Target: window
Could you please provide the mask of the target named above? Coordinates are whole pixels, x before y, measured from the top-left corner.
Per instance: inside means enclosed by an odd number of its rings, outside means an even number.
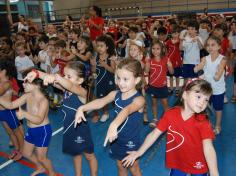
[[[40,16],[40,10],[39,5],[27,5],[28,7],[28,11],[29,17],[34,18],[39,18]]]

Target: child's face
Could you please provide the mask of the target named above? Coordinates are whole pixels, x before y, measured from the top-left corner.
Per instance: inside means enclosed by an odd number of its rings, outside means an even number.
[[[221,38],[222,36],[223,38],[224,32],[222,29],[219,28],[216,28],[215,30],[214,28],[213,34],[216,36]]]
[[[208,104],[210,97],[210,95],[206,95],[195,90],[189,90],[191,91],[186,91],[183,93],[183,97],[185,109],[187,108],[189,110],[193,112],[191,113],[199,113],[205,110]]]
[[[134,45],[131,45],[129,49],[129,53],[130,57],[135,58],[139,56],[140,52],[140,51],[139,47],[133,44]]]
[[[5,70],[0,70],[0,82],[4,81],[6,78],[6,70],[4,69]]]
[[[112,20],[109,24],[109,27],[115,27],[115,24]]]
[[[31,92],[36,89],[38,89],[38,86],[28,82],[24,82],[23,84],[24,92],[27,93]]]
[[[132,31],[129,31],[128,34],[130,39],[134,40],[136,37],[136,33]]]
[[[152,47],[152,53],[154,57],[159,57],[161,53],[161,48],[159,44],[154,44]]]
[[[175,32],[171,34],[172,38],[174,39],[178,39],[179,37],[179,32]]]
[[[21,56],[25,55],[26,49],[22,46],[18,46],[16,49],[17,54],[20,56]]]
[[[232,31],[236,31],[236,23],[232,23],[231,28]]]
[[[73,39],[77,39],[78,37],[78,35],[76,33],[72,32],[71,35],[72,40]]]
[[[99,54],[103,54],[106,53],[108,48],[104,42],[99,41],[96,43],[97,47],[97,51]]]
[[[221,48],[221,47],[216,41],[212,39],[208,39],[207,42],[206,48],[209,53],[211,54],[212,53],[219,52]]]
[[[64,70],[64,78],[70,80],[72,83],[80,85],[80,83],[81,85],[83,81],[82,80],[82,79],[77,76],[78,74],[76,71],[68,67],[65,67]]]
[[[6,42],[2,41],[0,41],[0,49],[3,50],[8,48],[9,47]]]
[[[127,92],[135,90],[135,87],[137,83],[138,83],[140,79],[134,77],[134,74],[130,71],[126,69],[122,69],[124,68],[120,69],[117,69],[116,72],[116,84],[117,84],[119,88],[122,93],[127,93]]]
[[[79,51],[84,50],[88,47],[85,41],[81,40],[79,40],[77,44],[77,48]]]
[[[45,50],[43,49],[47,49],[47,44],[42,41],[38,43],[40,44],[39,45],[40,49]]]
[[[200,25],[202,29],[207,29],[208,28],[208,24],[206,23],[201,23]]]
[[[167,37],[167,34],[164,34],[162,33],[158,35],[159,40],[161,41],[165,41]]]
[[[189,27],[191,26],[187,27],[188,33],[191,37],[193,37],[197,35],[197,29],[196,31],[195,27]]]

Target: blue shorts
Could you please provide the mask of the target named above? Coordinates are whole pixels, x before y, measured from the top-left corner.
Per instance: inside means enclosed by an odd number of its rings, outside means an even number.
[[[187,173],[185,173],[179,170],[175,169],[171,169],[169,176],[186,176],[190,175]],[[208,174],[206,173],[204,174],[191,174],[191,176],[208,176]]]
[[[120,161],[124,159],[128,154],[127,152],[130,151],[137,151],[139,148],[141,144],[139,140],[140,139],[131,141],[126,141],[126,144],[123,140],[123,142],[118,141],[120,140],[118,138],[117,140],[110,144],[110,155],[113,159],[120,160]]]
[[[29,143],[33,144],[37,147],[48,147],[52,135],[52,131],[51,126],[50,124],[46,124],[48,125],[40,126],[41,127],[28,128],[27,133],[25,135],[25,141],[27,141]]]
[[[171,76],[170,77],[172,76],[177,77],[177,78],[182,76],[182,67],[178,67],[174,68],[174,74],[170,74],[168,70],[167,76]]]
[[[146,91],[146,93],[151,95],[152,97],[157,98],[167,98],[168,96],[168,90],[167,86],[161,87],[157,87],[159,88],[149,85]]]
[[[13,128],[13,130],[19,127],[20,124],[18,119],[16,115],[16,110],[0,110],[0,121],[5,121],[12,130]]]
[[[183,78],[195,78],[199,76],[195,73],[194,74],[194,69],[195,65],[193,64],[183,64],[183,73],[182,74]]]
[[[216,95],[212,95],[210,99],[210,103],[212,104],[214,109],[217,111],[222,111],[223,110],[224,102],[224,93],[222,94]]]

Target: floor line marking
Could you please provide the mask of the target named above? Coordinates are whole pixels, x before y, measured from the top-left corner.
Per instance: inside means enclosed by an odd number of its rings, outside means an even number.
[[[9,160],[0,165],[0,170],[13,163],[15,161],[11,159],[9,159]],[[26,163],[27,161],[24,162],[24,160],[21,161],[20,159],[18,162],[31,168],[36,169],[35,165],[34,168],[30,162],[30,165]],[[52,136],[54,136],[59,133],[65,128],[62,127],[58,129],[52,133]],[[0,152],[0,156],[4,156],[3,157],[8,159],[8,155],[2,152]]]

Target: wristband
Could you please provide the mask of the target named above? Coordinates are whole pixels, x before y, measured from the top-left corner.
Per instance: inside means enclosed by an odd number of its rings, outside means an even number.
[[[32,72],[36,73],[36,78],[39,78],[39,71],[35,69],[32,69]]]

